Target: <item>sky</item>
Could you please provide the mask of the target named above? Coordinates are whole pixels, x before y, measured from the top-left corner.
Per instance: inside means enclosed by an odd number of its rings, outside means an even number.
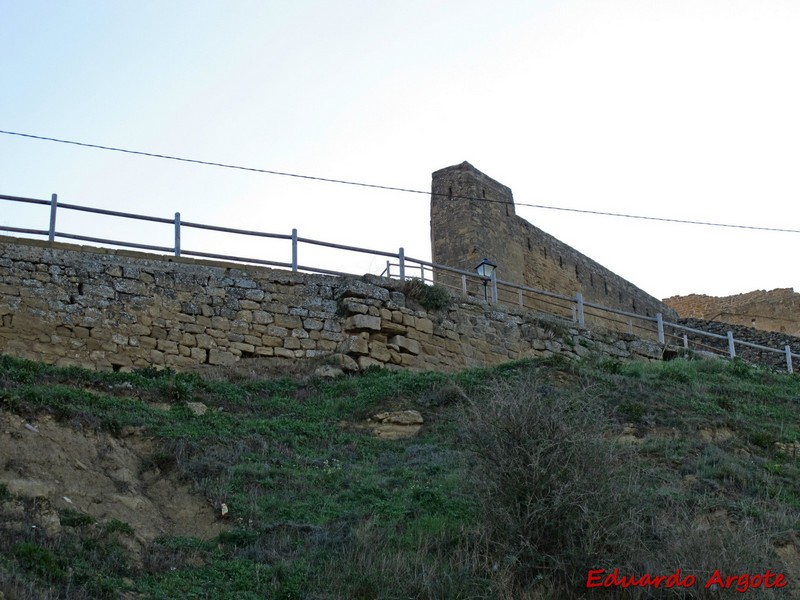
[[[760,227],[800,230],[800,3],[795,0],[407,0],[400,2],[367,0],[0,0],[0,130],[287,173],[429,191],[433,171],[465,161],[512,189],[519,215],[659,298],[694,293],[722,296],[760,289],[800,288],[797,258],[800,234],[668,223],[529,207],[520,204]],[[430,260],[429,196],[164,160],[0,134],[0,194],[45,199],[55,192],[61,202],[170,218],[178,211],[184,221],[287,234],[295,227],[301,237],[393,252]],[[172,227],[61,210],[57,230],[171,247]],[[183,230],[182,248],[289,262],[289,243]],[[299,263],[340,270],[380,273],[387,259],[302,246]],[[0,201],[0,225],[47,229],[48,209]]]

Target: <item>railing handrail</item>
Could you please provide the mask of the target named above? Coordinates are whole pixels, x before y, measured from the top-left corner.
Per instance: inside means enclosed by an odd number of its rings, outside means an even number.
[[[297,264],[297,244],[301,243],[398,259],[401,279],[405,279],[405,264],[417,264],[425,281],[425,268],[461,275],[462,281],[462,291],[466,291],[466,278],[488,284],[473,272],[404,255],[402,246],[397,253],[353,246],[298,236],[295,228],[291,234],[273,233],[182,221],[178,212],[172,219],[58,202],[55,194],[48,200],[0,194],[0,200],[50,206],[50,228],[46,230],[0,226],[0,231],[47,236],[53,242],[56,237],[161,252],[174,252],[177,257],[182,255],[236,262],[243,262],[335,276],[347,276],[351,273]],[[165,224],[175,224],[175,245],[171,247],[151,245],[80,235],[57,231],[55,227],[57,208]],[[665,328],[669,328],[721,340],[728,340],[730,357],[735,357],[735,344],[773,353],[786,354],[787,368],[792,373],[792,359],[800,358],[800,354],[792,352],[788,343],[782,350],[734,338],[730,330],[726,336],[663,320],[660,314],[652,317],[610,307],[584,300],[581,293],[573,297],[512,282],[492,278],[492,297],[497,303],[497,285],[517,291],[520,305],[524,305],[523,292],[565,301],[577,305],[572,307],[573,319],[584,325],[584,308],[590,308],[656,324],[660,343],[665,344]],[[292,241],[292,263],[188,250],[180,248],[180,231],[181,227]],[[381,274],[391,278],[391,262],[387,261],[386,268]],[[696,342],[724,355],[724,351]],[[630,325],[632,332],[634,326],[631,320]]]

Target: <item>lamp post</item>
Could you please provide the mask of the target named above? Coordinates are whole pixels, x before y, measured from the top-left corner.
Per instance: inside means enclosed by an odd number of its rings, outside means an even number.
[[[492,262],[487,258],[483,258],[480,263],[476,267],[476,271],[483,281],[485,300],[488,305],[488,289],[487,287],[497,266],[496,264]]]

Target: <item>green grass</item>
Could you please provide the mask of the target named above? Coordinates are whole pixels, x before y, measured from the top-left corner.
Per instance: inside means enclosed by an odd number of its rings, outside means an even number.
[[[80,590],[84,597],[112,598],[123,589],[147,598],[237,598],[322,599],[489,598],[578,597],[571,580],[581,578],[580,565],[632,560],[616,553],[625,538],[565,550],[557,565],[540,557],[536,546],[517,548],[500,536],[517,526],[487,527],[491,516],[514,514],[516,498],[500,494],[482,460],[512,458],[530,430],[507,447],[500,432],[491,440],[498,444],[496,454],[482,458],[470,420],[488,417],[478,409],[502,397],[538,407],[563,406],[569,422],[571,406],[593,406],[585,439],[613,440],[625,424],[634,424],[644,441],[614,454],[627,457],[623,470],[631,485],[616,505],[636,516],[630,542],[658,564],[674,568],[664,547],[677,556],[705,556],[704,551],[657,524],[666,518],[686,517],[683,527],[699,515],[723,509],[742,531],[767,539],[800,526],[800,463],[776,451],[774,443],[800,441],[800,379],[733,362],[676,360],[668,363],[625,363],[609,359],[524,361],[451,375],[370,370],[361,375],[325,380],[234,378],[214,381],[199,375],[150,370],[127,373],[101,373],[72,368],[62,369],[0,356],[0,409],[26,416],[49,414],[60,421],[118,434],[135,427],[157,441],[157,449],[141,467],[177,471],[211,501],[228,505],[231,528],[214,540],[168,537],[152,541],[137,560],[126,541],[136,533],[120,520],[101,523],[74,511],[61,512],[62,532],[56,536],[5,533],[0,545],[0,580],[23,582],[32,590]],[[427,421],[418,438],[386,442],[354,426],[380,410],[421,409]],[[194,400],[210,407],[206,415],[196,416],[185,405]],[[728,439],[705,439],[701,431],[732,431]],[[18,500],[0,484],[0,507]],[[605,471],[588,460],[586,472],[601,480]],[[594,485],[575,489],[599,493],[606,488]],[[758,557],[776,568],[774,553]],[[579,532],[595,531],[590,520]]]

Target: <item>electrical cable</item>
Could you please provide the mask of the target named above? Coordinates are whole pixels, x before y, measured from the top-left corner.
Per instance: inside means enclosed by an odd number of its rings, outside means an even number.
[[[271,170],[188,158],[75,141],[4,130],[0,130],[0,134],[103,150],[201,165],[281,176],[316,181],[407,193],[434,195],[431,192],[406,188],[336,179]],[[638,215],[534,204],[514,201],[515,206],[601,216],[693,225],[786,233],[800,233],[799,229],[792,229],[720,223]],[[467,196],[452,196],[453,199],[476,200],[486,202],[507,204],[503,201]]]

